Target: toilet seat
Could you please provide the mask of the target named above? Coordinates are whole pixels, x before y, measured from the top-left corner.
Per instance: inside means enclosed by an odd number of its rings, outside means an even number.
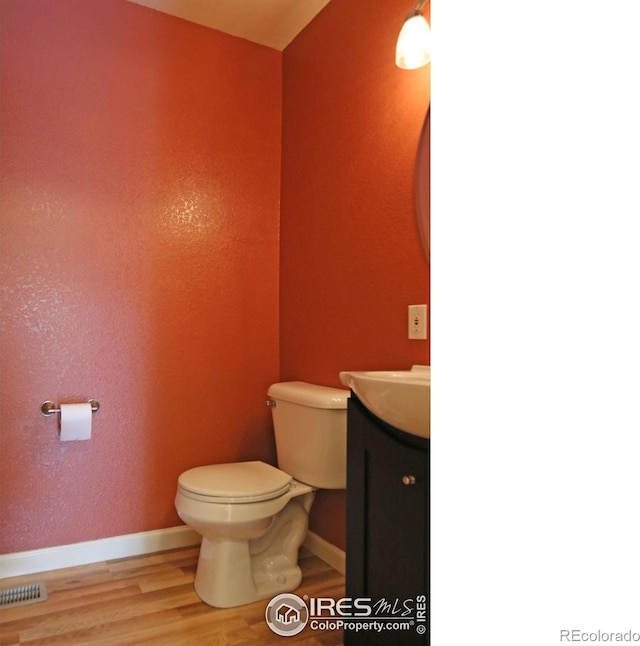
[[[188,497],[205,502],[223,504],[234,504],[260,502],[276,498],[287,493],[291,485],[292,477],[281,470],[260,461],[253,461],[203,466],[194,468],[186,471],[180,475],[178,482],[179,489]]]

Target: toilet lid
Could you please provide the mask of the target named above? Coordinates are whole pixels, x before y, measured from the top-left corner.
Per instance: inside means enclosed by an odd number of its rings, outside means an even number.
[[[229,503],[252,502],[271,499],[280,496],[288,491],[292,478],[284,472],[268,464],[258,461],[203,466],[190,469],[179,476],[179,487],[186,491],[211,498],[213,502]]]

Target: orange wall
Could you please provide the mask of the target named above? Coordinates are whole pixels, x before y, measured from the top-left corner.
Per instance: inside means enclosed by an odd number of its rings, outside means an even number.
[[[119,0],[0,0],[2,56],[2,180],[1,191],[2,331],[0,335],[0,552],[13,552],[177,525],[173,501],[178,473],[192,465],[247,459],[275,460],[269,412],[262,402],[269,383],[296,378],[338,387],[340,369],[404,367],[429,361],[428,342],[406,340],[407,304],[429,302],[428,276],[413,215],[413,170],[418,137],[429,100],[429,69],[403,73],[392,64],[395,39],[407,8],[389,0],[363,5],[355,0],[333,0],[283,54]],[[58,443],[55,419],[39,415],[41,401],[84,401],[92,396],[101,402],[91,442]],[[335,545],[344,546],[344,493],[320,492],[312,511],[312,528]],[[353,22],[365,11],[366,29],[353,30]]]
[[[2,156],[1,215],[2,305],[0,421],[1,431],[1,552],[14,552],[178,525],[173,503],[178,473],[194,465],[246,459],[275,460],[269,411],[264,405],[266,387],[279,379],[278,300],[278,245],[281,151],[281,53],[119,0],[2,0]],[[57,420],[39,415],[41,401],[86,401],[89,397],[100,400],[91,442],[59,443],[56,432]]]
[[[304,32],[285,50],[283,60],[283,117],[280,279],[280,315],[281,379],[294,378],[342,388],[338,375],[342,369],[397,369],[430,362],[428,341],[407,340],[407,305],[429,303],[429,272],[421,248],[413,201],[414,169],[419,136],[430,100],[429,67],[414,71],[400,71],[394,63],[396,37],[411,3],[381,0],[363,5],[359,0],[332,0]],[[343,492],[320,492],[312,509],[311,528],[336,545],[344,547],[345,509]]]

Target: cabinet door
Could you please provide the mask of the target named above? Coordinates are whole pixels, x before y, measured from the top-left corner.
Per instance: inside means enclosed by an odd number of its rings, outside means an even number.
[[[395,600],[414,599],[419,595],[426,595],[427,569],[428,558],[427,513],[428,502],[426,453],[404,446],[382,432],[376,432],[367,437],[366,462],[367,515],[366,536],[366,588],[369,597]]]
[[[348,431],[347,525],[347,597],[370,597],[374,602],[383,600],[387,607],[402,609],[405,600],[412,600],[412,609],[418,596],[429,594],[429,441],[415,438],[388,426],[373,416],[353,397],[349,404]],[[427,644],[429,638],[412,630],[407,632],[373,633],[345,634],[345,644]],[[396,615],[401,619],[401,609]]]

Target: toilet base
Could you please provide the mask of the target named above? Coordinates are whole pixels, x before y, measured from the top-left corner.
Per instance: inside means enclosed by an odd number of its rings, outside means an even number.
[[[264,536],[253,540],[240,540],[217,537],[203,537],[194,585],[196,593],[206,604],[220,608],[236,607],[295,590],[301,584],[302,576],[298,563],[298,550],[306,535],[309,515],[304,503],[310,506],[309,501],[299,500],[314,495],[310,493],[293,499],[275,516],[271,525]]]

